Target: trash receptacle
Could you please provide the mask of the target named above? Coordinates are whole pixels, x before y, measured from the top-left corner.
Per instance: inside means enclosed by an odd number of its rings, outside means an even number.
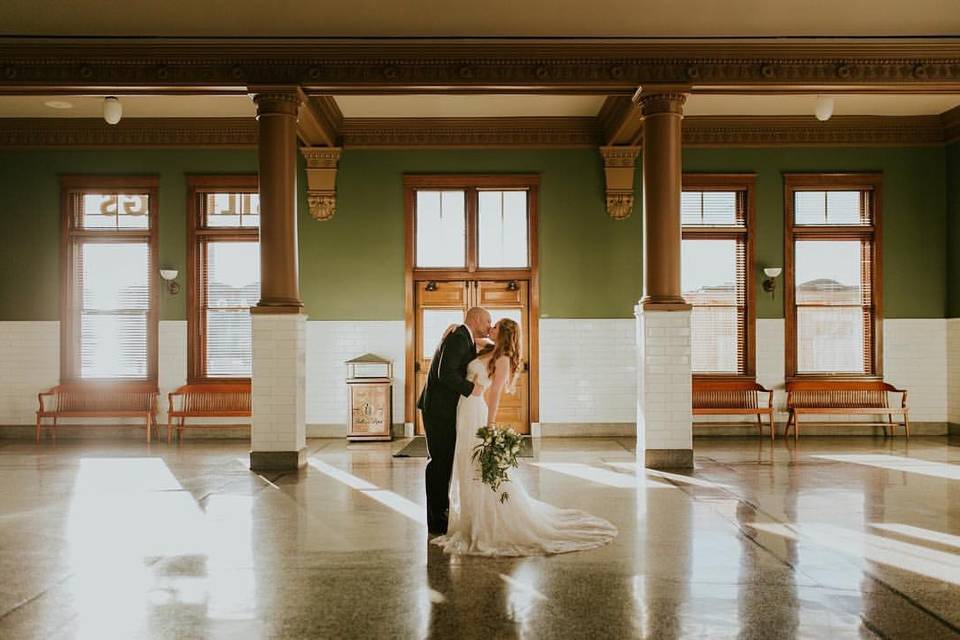
[[[353,441],[371,440],[384,441],[391,441],[392,405],[392,377],[393,361],[382,357],[368,353],[346,362],[348,369],[347,383],[349,397],[347,439]]]

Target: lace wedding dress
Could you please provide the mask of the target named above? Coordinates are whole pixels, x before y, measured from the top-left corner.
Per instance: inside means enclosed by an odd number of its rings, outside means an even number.
[[[450,490],[449,530],[446,535],[433,539],[431,543],[441,546],[446,553],[494,556],[517,556],[554,554],[588,549],[604,545],[617,535],[617,529],[607,521],[578,510],[560,509],[528,496],[514,469],[510,481],[501,485],[500,491],[509,493],[509,499],[501,503],[500,494],[481,482],[477,465],[472,459],[473,448],[480,440],[475,436],[478,429],[487,424],[488,407],[481,395],[460,398],[457,414],[457,436]],[[468,365],[467,378],[486,388],[490,383],[485,361],[475,359]]]

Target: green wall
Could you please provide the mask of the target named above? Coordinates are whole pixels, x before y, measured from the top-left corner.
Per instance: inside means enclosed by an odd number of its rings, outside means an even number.
[[[539,216],[541,292],[541,314],[546,317],[631,317],[633,305],[641,293],[641,216],[617,223],[605,213],[602,167],[596,150],[540,150],[374,151],[344,151],[338,174],[338,211],[332,221],[318,225],[301,213],[301,279],[305,305],[312,319],[402,319],[404,310],[403,267],[404,202],[402,181],[404,173],[537,173],[541,175]],[[301,198],[301,211],[306,212],[305,196]]]
[[[938,240],[945,230],[946,190],[944,179],[945,150],[939,147],[897,148],[792,148],[684,149],[684,170],[692,172],[757,172],[755,258],[758,286],[762,279],[762,266],[783,266],[783,209],[782,172],[823,172],[882,171],[884,176],[882,203],[882,278],[884,318],[943,318],[946,310],[946,245]],[[775,299],[757,289],[758,318],[783,318],[782,279]]]
[[[303,173],[300,182],[301,287],[308,316],[322,320],[398,320],[403,318],[403,173],[537,173],[541,174],[540,219],[541,313],[546,318],[629,318],[642,289],[642,231],[640,171],[637,176],[637,204],[633,217],[621,222],[610,220],[604,209],[601,162],[595,149],[577,150],[422,150],[400,151],[346,150],[341,161],[338,182],[338,212],[330,222],[318,223],[308,217]],[[700,172],[757,172],[756,267],[760,268],[783,265],[783,219],[782,172],[821,171],[884,171],[884,312],[886,317],[944,317],[947,311],[947,273],[951,274],[950,314],[960,314],[960,250],[948,253],[948,246],[960,246],[960,147],[885,148],[685,149],[684,170]],[[0,215],[6,231],[0,239],[0,320],[56,320],[59,316],[59,173],[154,174],[160,175],[160,262],[185,270],[185,173],[245,173],[257,170],[254,150],[212,150],[0,151]],[[185,296],[162,295],[161,319],[184,319]],[[758,317],[782,317],[782,292],[774,299],[758,290]]]
[[[946,153],[947,229],[948,289],[948,298],[947,317],[960,317],[960,141],[947,146]]]
[[[160,179],[159,204],[159,242],[160,264],[176,266],[181,272],[180,283],[185,284],[186,260],[186,173],[248,173],[257,171],[257,156],[255,150],[215,150],[21,151],[0,151],[0,216],[6,232],[0,236],[0,320],[59,320],[59,277],[60,195],[59,174],[158,175]],[[166,320],[185,319],[185,287],[184,292],[176,296],[161,294],[160,318]]]

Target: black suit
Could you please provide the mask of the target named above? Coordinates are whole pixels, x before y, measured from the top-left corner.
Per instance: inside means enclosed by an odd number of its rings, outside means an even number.
[[[433,358],[425,387],[417,404],[422,413],[429,457],[426,468],[426,487],[428,527],[430,531],[445,533],[447,525],[447,514],[449,506],[449,488],[456,442],[456,418],[458,402],[461,396],[471,396],[475,384],[466,380],[467,365],[476,357],[476,348],[470,331],[465,325],[461,325],[444,339]]]

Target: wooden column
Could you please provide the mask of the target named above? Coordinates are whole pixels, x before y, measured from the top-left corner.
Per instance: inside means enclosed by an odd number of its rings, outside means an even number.
[[[636,308],[637,326],[637,449],[638,465],[655,468],[693,468],[691,389],[691,312],[681,293],[681,227],[680,210],[682,167],[681,160],[681,119],[685,96],[682,92],[662,91],[641,94],[638,100],[644,120],[643,145],[644,294]]]
[[[305,96],[298,88],[282,90],[269,90],[255,94],[259,135],[259,187],[261,211],[260,234],[261,298],[255,312],[278,313],[299,313],[302,307],[300,296],[298,271],[297,196],[296,180],[298,155],[297,138],[297,115]]]
[[[682,168],[681,161],[681,123],[685,94],[677,92],[640,94],[638,100],[644,120],[642,157],[643,169],[644,268],[644,290],[641,304],[645,306],[685,304],[681,291],[680,269],[681,257],[681,236],[680,203]]]
[[[251,443],[250,468],[255,471],[277,471],[296,470],[306,464],[305,427],[305,372],[306,326],[300,297],[298,275],[297,192],[297,116],[305,95],[296,87],[270,88],[255,92],[259,130],[259,187],[261,206],[260,241],[261,279],[261,300],[252,310]]]

